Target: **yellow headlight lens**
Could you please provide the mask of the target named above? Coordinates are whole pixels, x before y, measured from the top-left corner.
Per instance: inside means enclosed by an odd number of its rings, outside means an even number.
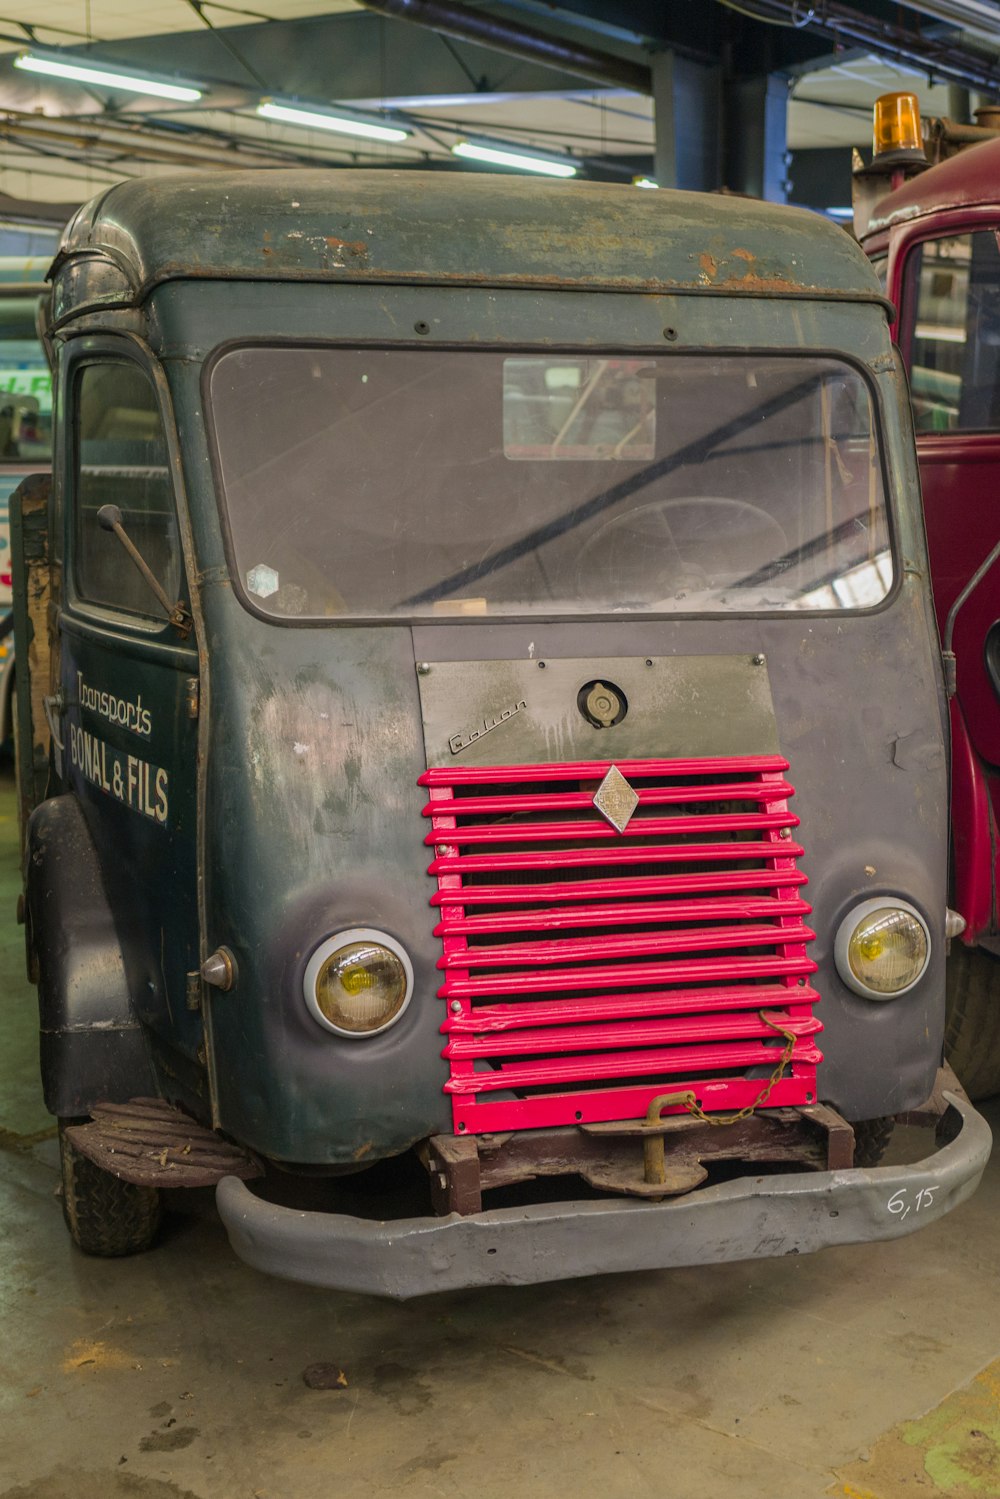
[[[354,965],[342,967],[339,973],[339,982],[349,995],[356,996],[364,990],[373,988],[376,982],[375,977],[371,971],[360,963]]]
[[[331,953],[320,966],[315,979],[315,1000],[321,1015],[338,1030],[356,1034],[377,1031],[390,1023],[401,1010],[407,998],[408,980],[404,965],[396,953],[374,941],[351,942]]]
[[[892,995],[908,988],[917,981],[926,967],[929,956],[929,942],[925,927],[911,911],[888,904],[869,911],[856,926],[847,943],[847,961],[851,972],[861,985],[879,994]]]

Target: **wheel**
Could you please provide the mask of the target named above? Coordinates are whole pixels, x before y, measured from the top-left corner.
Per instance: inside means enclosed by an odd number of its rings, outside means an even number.
[[[895,1120],[891,1115],[853,1123],[855,1142],[854,1165],[861,1167],[872,1167],[879,1164],[890,1142],[894,1130]]]
[[[10,675],[10,683],[5,720],[7,731],[6,737],[0,744],[0,760],[11,763],[16,765],[17,749],[17,704],[16,683],[13,670]]]
[[[59,1126],[64,1218],[73,1242],[85,1253],[101,1257],[117,1257],[143,1252],[154,1242],[161,1221],[161,1198],[158,1189],[127,1183],[98,1167],[74,1148],[65,1134],[66,1126],[78,1121],[61,1120]]]
[[[606,520],[586,541],[578,555],[577,570],[581,589],[591,585],[595,574],[613,581],[618,596],[648,600],[658,596],[658,590],[669,589],[692,592],[737,585],[786,553],[789,545],[783,529],[768,512],[748,502],[721,496],[687,496],[652,502]]]
[[[986,1098],[1000,1091],[1000,959],[981,948],[971,948],[954,941],[946,966],[946,1010],[945,1055],[972,1100]]]

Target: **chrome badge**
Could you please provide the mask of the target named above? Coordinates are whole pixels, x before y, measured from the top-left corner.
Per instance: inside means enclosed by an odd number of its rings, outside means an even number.
[[[593,798],[593,803],[598,810],[619,833],[624,832],[639,802],[638,795],[615,765],[611,765]]]

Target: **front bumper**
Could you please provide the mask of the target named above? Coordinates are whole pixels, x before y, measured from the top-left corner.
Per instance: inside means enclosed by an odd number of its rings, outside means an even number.
[[[927,1158],[911,1165],[745,1177],[656,1204],[629,1199],[553,1203],[488,1211],[475,1215],[376,1221],[277,1206],[259,1199],[237,1177],[225,1177],[217,1187],[217,1205],[235,1252],[250,1265],[269,1274],[332,1289],[375,1294],[400,1299],[476,1286],[525,1284],[615,1272],[667,1268],[813,1252],[824,1247],[901,1237],[945,1215],[973,1194],[989,1157],[992,1141],[989,1125],[965,1098],[947,1091],[943,1128],[955,1138]]]

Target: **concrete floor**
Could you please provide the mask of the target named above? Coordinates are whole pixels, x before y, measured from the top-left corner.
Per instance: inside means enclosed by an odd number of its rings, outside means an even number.
[[[822,1252],[812,1257],[585,1280],[553,1286],[444,1295],[401,1306],[358,1296],[325,1293],[263,1278],[236,1261],[213,1211],[173,1220],[160,1247],[138,1259],[101,1262],[75,1252],[61,1224],[54,1145],[36,1081],[33,993],[24,982],[21,933],[12,920],[18,881],[13,795],[9,777],[0,791],[0,1499],[348,1499],[393,1494],[440,1496],[655,1496],[660,1499],[930,1499],[1000,1499],[1000,1280],[997,1276],[1000,1154],[976,1197],[947,1219],[897,1243]],[[301,1372],[315,1362],[334,1363],[345,1378],[339,1389],[307,1389]],[[1000,1127],[1000,1105],[986,1111]]]

